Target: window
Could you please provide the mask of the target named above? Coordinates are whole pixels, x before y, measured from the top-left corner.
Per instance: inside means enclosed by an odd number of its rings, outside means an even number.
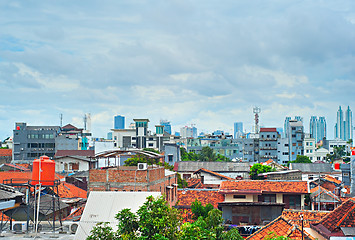
[[[149,143],[148,145],[149,147],[153,147],[153,143]]]
[[[233,195],[233,198],[236,199],[246,199],[246,195]]]
[[[263,194],[264,200],[264,202],[271,203],[275,203],[276,201],[276,194],[265,194],[264,196]]]
[[[310,142],[310,146],[313,146],[313,144],[314,143]]]
[[[309,146],[309,142],[306,142],[306,146]]]
[[[174,155],[170,154],[168,156],[168,161],[171,162],[173,161],[173,156]]]

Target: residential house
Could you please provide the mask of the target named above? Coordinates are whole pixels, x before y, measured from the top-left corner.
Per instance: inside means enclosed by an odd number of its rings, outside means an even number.
[[[174,171],[176,171],[184,178],[182,179],[187,179],[193,176],[194,172],[195,172],[202,168],[215,172],[234,179],[240,178],[245,179],[249,178],[250,167],[249,163],[239,162],[206,162],[186,161],[181,161],[176,163],[174,167]]]
[[[215,189],[219,188],[222,181],[227,180],[235,180],[231,178],[223,175],[212,171],[202,168],[194,172],[194,177],[197,178],[201,179],[201,183],[207,188],[215,188]]]
[[[96,160],[85,156],[59,156],[54,159],[55,163],[55,171],[57,172],[61,172],[65,173],[66,172],[87,171],[91,168],[93,168],[96,164]]]
[[[268,237],[273,236],[281,236],[296,240],[315,240],[315,238],[313,237],[304,230],[302,231],[301,227],[297,225],[292,224],[289,220],[284,218],[283,216],[279,216],[274,220],[267,224],[267,225],[248,237],[247,239],[254,240],[262,240]]]
[[[326,239],[355,239],[355,220],[354,222],[355,216],[355,199],[351,198],[338,207],[322,219],[317,223],[311,224],[311,228],[316,231]]]
[[[269,160],[259,163],[262,165],[269,166],[275,169],[277,170],[275,171],[283,171],[288,169],[287,167],[283,166],[277,162],[276,162],[273,160],[269,159]]]
[[[312,181],[319,178],[320,177],[324,177],[325,175],[329,175],[340,180],[341,180],[341,171],[338,171],[334,170],[332,164],[328,163],[290,163],[290,170],[300,170],[302,173],[302,180],[305,181]]]
[[[341,198],[332,192],[320,186],[311,189],[310,192],[311,192],[310,196],[312,204],[312,210],[320,210],[331,211],[333,210],[340,205],[341,205],[342,201]]]
[[[306,181],[280,181],[258,180],[242,180],[240,181],[223,181],[221,184],[220,191],[225,197],[225,202],[219,203],[219,207],[223,212],[223,218],[230,221],[234,224],[247,224],[260,225],[265,224],[273,220],[281,214],[284,208],[299,209],[304,209],[305,205],[304,198],[309,191],[308,186]]]

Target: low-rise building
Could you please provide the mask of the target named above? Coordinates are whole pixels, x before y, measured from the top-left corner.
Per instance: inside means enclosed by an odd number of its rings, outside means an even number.
[[[248,180],[243,180],[241,181],[223,181],[221,184],[220,191],[225,197],[225,202],[219,203],[219,207],[223,212],[223,217],[225,220],[229,220],[234,224],[247,224],[262,225],[272,221],[279,216],[284,208],[291,209],[304,209],[305,204],[304,199],[305,195],[310,192],[306,181],[290,181]]]

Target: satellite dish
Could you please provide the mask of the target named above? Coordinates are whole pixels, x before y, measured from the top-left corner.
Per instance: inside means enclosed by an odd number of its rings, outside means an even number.
[[[340,190],[345,193],[347,192],[347,189],[343,188]]]

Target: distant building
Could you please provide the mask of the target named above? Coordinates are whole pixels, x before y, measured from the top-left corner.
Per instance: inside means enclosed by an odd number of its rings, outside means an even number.
[[[350,139],[353,139],[353,131],[352,114],[352,110],[351,112],[349,105],[345,113],[345,121],[344,119],[344,115],[340,105],[339,108],[337,112],[337,122],[334,129],[335,131],[335,138],[338,138],[347,141]]]
[[[289,148],[289,161],[293,161],[296,160],[297,155],[304,155],[303,146],[304,132],[303,123],[300,121],[294,120],[290,120],[289,123],[287,132]]]
[[[260,158],[260,162],[264,162],[270,159],[275,160],[277,160],[278,156],[278,148],[277,150],[278,144],[278,134],[276,128],[260,128],[260,131],[259,136],[260,136],[259,140],[260,154],[259,152]]]
[[[55,138],[60,130],[60,126],[29,126],[25,123],[15,123],[15,130],[13,130],[13,144],[14,142],[13,151],[13,161],[18,163],[22,161],[26,163],[40,157],[40,156],[45,155],[49,157],[54,157],[56,149],[55,142]]]
[[[114,129],[124,129],[125,127],[125,117],[120,115],[118,115],[114,117]]]
[[[243,129],[243,123],[241,122],[235,122],[234,125],[234,138],[239,138],[244,134]]]
[[[326,138],[326,122],[325,117],[319,117],[319,121],[318,118],[315,116],[311,116],[310,123],[310,132],[311,138],[314,138],[316,143],[317,143]]]
[[[160,120],[160,125],[164,126],[164,131],[171,135],[171,125],[170,121],[166,120]]]
[[[197,138],[197,128],[192,126],[192,127],[185,126],[180,129],[180,136],[183,138]]]

